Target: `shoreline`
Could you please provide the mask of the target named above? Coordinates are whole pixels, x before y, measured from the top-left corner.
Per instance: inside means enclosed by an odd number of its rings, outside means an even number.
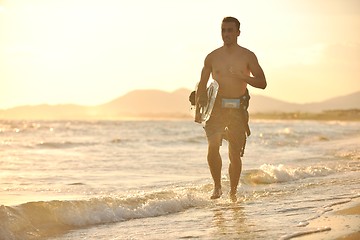
[[[193,117],[190,113],[182,112],[158,113],[116,114],[94,114],[96,115],[81,114],[63,115],[46,112],[39,114],[26,115],[22,114],[7,114],[2,110],[0,108],[0,120],[7,121],[128,121],[126,120],[134,121],[155,120],[153,121],[170,120],[186,120],[193,121]],[[358,122],[360,121],[360,109],[350,109],[346,110],[330,110],[319,112],[303,112],[299,111],[287,112],[255,112],[249,111],[250,119],[257,120],[303,120],[326,121],[335,121]]]
[[[314,240],[355,240],[360,239],[360,197],[358,196],[353,198],[348,202],[335,205],[329,207],[329,209],[325,209],[326,212],[318,218],[309,221],[309,224],[300,231],[284,239]]]
[[[314,113],[308,112],[268,112],[250,113],[250,119],[279,120],[304,120],[327,121],[353,121],[355,122],[360,121],[360,109],[351,109],[349,110],[332,110],[320,112],[312,112]]]

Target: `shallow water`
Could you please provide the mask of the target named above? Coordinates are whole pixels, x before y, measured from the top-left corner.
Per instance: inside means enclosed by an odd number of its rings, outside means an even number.
[[[212,189],[212,183],[206,160],[207,144],[202,126],[189,121],[103,121],[99,122],[65,121],[0,121],[0,239],[129,239],[285,239],[306,227],[309,220],[317,217],[330,210],[332,205],[348,202],[360,196],[360,122],[278,121],[251,121],[252,134],[248,140],[243,159],[243,169],[237,202],[231,201],[227,195],[229,184],[227,173],[227,145],[225,141],[221,151],[223,159],[223,182],[224,194],[222,198],[214,201],[209,199]]]

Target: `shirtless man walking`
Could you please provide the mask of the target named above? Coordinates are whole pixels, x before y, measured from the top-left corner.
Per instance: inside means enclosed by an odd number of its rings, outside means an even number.
[[[256,88],[266,89],[267,84],[265,76],[255,54],[249,50],[238,45],[237,40],[240,34],[240,22],[235,18],[231,17],[227,17],[222,20],[221,32],[224,45],[208,54],[204,62],[204,66],[201,73],[201,77],[196,94],[196,100],[199,105],[205,106],[207,101],[206,87],[211,73],[213,79],[217,81],[219,85],[218,93],[210,119],[206,122],[205,127],[208,143],[208,152],[207,159],[211,174],[214,181],[214,190],[211,199],[219,198],[222,194],[221,187],[221,176],[222,160],[219,152],[223,137],[227,139],[229,143],[229,147],[228,151],[230,162],[229,166],[230,188],[230,195],[235,198],[242,168],[242,164],[241,157],[246,143],[247,110],[241,106],[241,100],[247,93],[247,86],[248,84]],[[199,122],[199,118],[194,120]]]

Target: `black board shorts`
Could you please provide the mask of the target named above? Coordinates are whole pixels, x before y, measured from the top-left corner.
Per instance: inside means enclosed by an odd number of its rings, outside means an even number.
[[[222,137],[220,141],[223,139],[227,140],[232,147],[234,147],[240,151],[241,156],[243,155],[246,142],[246,133],[247,119],[244,118],[249,117],[244,115],[244,110],[240,108],[222,108],[221,103],[221,98],[217,99],[209,120],[205,124],[205,131],[208,138],[216,134],[220,134]]]

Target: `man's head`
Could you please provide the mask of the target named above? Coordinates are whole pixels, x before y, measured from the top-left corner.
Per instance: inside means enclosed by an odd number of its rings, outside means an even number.
[[[236,18],[232,17],[225,17],[222,22],[221,28],[222,38],[223,40],[225,45],[231,45],[235,43],[237,43],[237,38],[240,34],[240,23]]]
[[[227,22],[231,23],[231,22],[235,23],[236,28],[239,30],[240,30],[240,24],[239,20],[233,17],[225,17],[222,22],[223,23]]]

